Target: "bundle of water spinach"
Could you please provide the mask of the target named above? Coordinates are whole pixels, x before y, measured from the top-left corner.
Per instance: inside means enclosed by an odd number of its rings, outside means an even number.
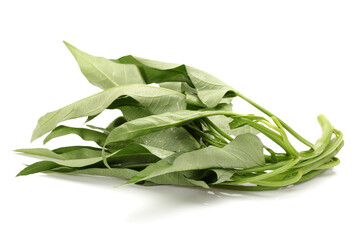
[[[90,55],[65,42],[65,44],[75,58],[82,72],[89,82],[103,90],[103,91],[57,110],[46,114],[39,119],[32,136],[32,141],[48,133],[44,140],[44,144],[55,138],[71,134],[78,135],[82,140],[94,142],[97,146],[67,146],[51,150],[44,148],[18,149],[17,152],[40,156],[44,159],[25,167],[17,176],[33,174],[37,172],[107,176],[129,180],[125,184],[159,185],[165,184],[211,188],[224,188],[240,190],[271,190],[304,182],[339,164],[339,160],[336,155],[344,144],[343,134],[332,126],[325,116],[321,115],[317,118],[322,130],[322,135],[314,144],[306,140],[279,118],[215,77],[198,69],[189,66],[160,62],[128,55],[114,60]],[[117,109],[120,115],[106,126],[97,126],[89,125],[78,127],[72,127],[58,124],[66,120],[87,117],[87,123],[107,109]],[[240,97],[262,112],[263,116],[233,112],[231,103],[234,97]],[[299,151],[293,147],[288,138],[289,134],[307,146],[305,151]],[[259,137],[268,138],[273,141],[274,146],[264,146]],[[274,148],[275,144],[283,150],[276,152]]]

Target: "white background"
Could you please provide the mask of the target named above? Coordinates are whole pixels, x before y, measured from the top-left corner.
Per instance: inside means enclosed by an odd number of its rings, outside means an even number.
[[[139,1],[14,1],[0,2],[0,24],[1,138],[0,199],[1,239],[228,239],[359,239],[359,154],[359,118],[360,36],[360,1]],[[93,55],[115,58],[129,54],[164,61],[187,64],[210,72],[269,110],[275,113],[310,140],[315,141],[321,134],[315,117],[323,112],[335,126],[345,134],[345,146],[338,156],[343,161],[340,165],[311,181],[292,188],[267,192],[241,192],[197,189],[168,186],[151,187],[133,186],[114,188],[124,182],[117,179],[36,174],[31,176],[14,178],[24,165],[35,160],[12,152],[16,148],[41,147],[41,139],[30,145],[30,137],[38,118],[48,112],[100,91],[82,76],[74,59],[63,44],[62,39]],[[49,144],[49,148],[78,141],[77,137],[65,137]],[[252,114],[252,109],[239,100],[237,111]],[[113,117],[110,112],[103,120],[109,121]]]

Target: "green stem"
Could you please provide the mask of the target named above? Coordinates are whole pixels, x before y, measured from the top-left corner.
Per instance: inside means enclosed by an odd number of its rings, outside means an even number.
[[[204,121],[215,130],[224,137],[230,141],[234,140],[234,139],[222,130],[216,125],[208,118],[204,118]]]
[[[255,176],[251,177],[236,177],[235,176],[234,181],[228,182],[223,183],[225,184],[237,184],[251,182],[262,180],[276,175],[280,173],[284,172],[292,167],[300,161],[301,159],[302,158],[298,157],[289,162],[285,165],[270,172]]]
[[[209,132],[213,137],[214,135],[214,138],[223,143],[227,144],[227,142],[223,137],[222,135],[221,135],[211,126],[203,119],[200,119],[200,122],[208,128]]]
[[[340,161],[339,159],[334,157],[334,158],[327,163],[324,164],[314,169],[315,170],[323,170],[337,166],[339,163],[340,165]]]
[[[251,122],[253,121],[243,118],[245,119],[241,119],[245,122],[250,126],[259,131],[269,138],[282,148],[283,148],[285,152],[290,153],[290,150],[285,145],[281,136],[273,131],[274,130],[269,129],[262,125],[256,122]]]
[[[190,124],[187,126],[192,129],[198,133],[198,135],[208,142],[210,144],[220,148],[224,147],[227,144],[219,142],[218,142],[214,139],[212,139],[208,136],[202,131],[195,126],[194,126]]]
[[[322,173],[325,170],[314,170],[302,176],[302,178],[297,182],[294,184],[299,184],[309,180]]]
[[[283,127],[277,118],[273,116],[272,119],[275,123],[276,124],[283,139],[284,144],[292,155],[295,156],[299,156],[299,154],[296,150],[291,144],[287,136],[285,131],[284,131]]]
[[[252,191],[260,191],[275,190],[283,187],[262,186],[254,186],[234,185],[216,184],[211,187],[218,188],[235,190]],[[322,172],[326,170],[315,170],[303,175],[297,182],[293,183],[294,185],[302,183],[311,179],[322,173]]]
[[[340,131],[338,134],[339,134],[336,140],[329,144],[324,152],[317,156],[312,158],[308,158],[307,160],[302,162],[299,165],[298,163],[298,167],[302,167],[305,166],[310,165],[326,157],[331,156],[331,158],[335,156],[340,150],[342,147],[344,143],[343,139],[343,135]]]
[[[263,191],[279,189],[281,187],[277,187],[261,186],[253,186],[235,185],[230,185],[216,184],[211,186],[215,188],[227,189],[234,190],[251,191]]]
[[[301,136],[294,130],[284,122],[280,119],[278,118],[279,121],[284,128],[297,139],[301,142],[313,149],[314,147],[314,145]],[[269,111],[265,109],[256,103],[245,96],[239,93],[237,93],[237,97],[238,96],[246,101],[259,110],[265,114],[270,117],[277,117]]]
[[[293,184],[297,182],[301,179],[302,175],[303,175],[301,170],[295,170],[296,174],[295,174],[291,177],[286,179],[280,180],[271,181],[267,180],[257,181],[252,182],[252,183],[263,186],[280,187],[282,187]]]

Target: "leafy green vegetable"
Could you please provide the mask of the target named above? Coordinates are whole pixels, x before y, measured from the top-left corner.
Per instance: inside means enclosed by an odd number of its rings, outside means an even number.
[[[32,141],[48,133],[44,140],[44,144],[55,138],[71,134],[79,136],[82,140],[95,142],[99,147],[83,146],[66,146],[51,150],[44,148],[19,149],[15,152],[36,156],[42,159],[25,167],[17,176],[21,176],[42,172],[81,175],[93,175],[126,179],[126,184],[156,185],[163,184],[208,188],[221,188],[253,191],[272,190],[304,182],[339,164],[339,160],[336,156],[344,145],[343,134],[332,126],[324,115],[319,115],[318,120],[323,134],[314,144],[305,139],[287,124],[272,113],[210,74],[195,68],[185,65],[161,62],[128,55],[115,60],[92,56],[65,42],[67,47],[75,58],[82,72],[89,82],[104,90],[99,93],[49,113],[40,118],[32,136]],[[70,119],[86,117],[88,123],[108,108],[119,110],[119,116],[104,126],[71,127],[57,124]],[[236,97],[240,97],[262,112],[262,115],[245,114],[235,113],[232,109],[232,100]],[[290,141],[290,134],[309,148],[304,151],[297,150]],[[262,142],[263,136],[270,140],[269,146],[264,146]],[[281,146],[282,151],[275,151],[273,145]]]

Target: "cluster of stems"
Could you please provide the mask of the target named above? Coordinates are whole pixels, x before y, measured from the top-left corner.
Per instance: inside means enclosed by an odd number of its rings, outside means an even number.
[[[265,154],[265,165],[263,166],[246,169],[236,169],[231,181],[213,185],[213,187],[242,190],[270,190],[304,182],[318,175],[327,169],[335,166],[340,163],[339,159],[335,157],[344,144],[343,135],[339,130],[334,129],[328,120],[323,115],[319,115],[318,120],[322,130],[322,135],[315,144],[311,143],[300,135],[283,121],[267,110],[263,108],[251,100],[240,94],[237,95],[248,102],[273,120],[270,121],[265,118],[252,115],[243,115],[235,113],[225,113],[223,114],[233,118],[235,123],[238,122],[237,126],[248,125],[255,129],[270,139],[285,151],[279,154],[267,146],[263,146],[269,154]],[[218,147],[224,147],[228,142],[234,139],[218,127],[208,118],[203,118],[185,125],[194,136],[205,147],[211,145]],[[288,134],[290,134],[309,148],[309,150],[298,152],[289,141]]]

